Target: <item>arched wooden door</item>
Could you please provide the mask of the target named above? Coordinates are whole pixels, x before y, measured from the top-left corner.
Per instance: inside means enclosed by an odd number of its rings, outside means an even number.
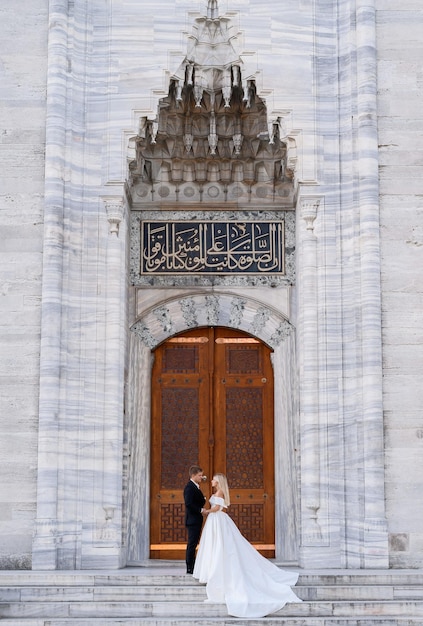
[[[150,558],[185,559],[186,532],[184,521],[183,489],[188,479],[188,466],[199,463],[208,478],[202,489],[208,499],[211,494],[210,481],[214,473],[221,472],[227,475],[231,493],[229,513],[245,537],[266,556],[274,556],[274,451],[273,410],[273,373],[270,358],[271,350],[260,341],[242,332],[223,328],[204,328],[190,331],[168,340],[156,349],[152,379],[152,436]]]

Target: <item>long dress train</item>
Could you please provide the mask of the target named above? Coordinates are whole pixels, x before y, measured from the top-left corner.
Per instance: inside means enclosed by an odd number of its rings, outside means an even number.
[[[194,569],[193,577],[206,584],[207,602],[226,604],[229,615],[237,617],[262,617],[280,610],[287,602],[302,602],[290,588],[297,583],[298,574],[280,569],[261,555],[257,551],[242,535],[233,521],[223,509],[225,505],[223,499],[213,495],[210,499],[210,504],[221,506],[221,510],[208,514],[203,530]]]

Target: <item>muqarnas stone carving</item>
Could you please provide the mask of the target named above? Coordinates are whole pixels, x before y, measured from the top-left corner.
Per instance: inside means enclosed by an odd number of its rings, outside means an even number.
[[[159,101],[157,116],[153,119],[141,118],[139,133],[135,140],[136,158],[130,165],[130,187],[133,205],[158,203],[162,206],[177,203],[185,205],[232,203],[269,207],[293,208],[294,194],[292,160],[287,158],[288,139],[282,137],[283,122],[279,116],[269,122],[265,102],[257,93],[255,74],[249,72],[235,47],[236,34],[228,17],[218,17],[218,7],[209,2],[207,16],[196,18],[187,54],[179,68],[170,78],[168,95]]]

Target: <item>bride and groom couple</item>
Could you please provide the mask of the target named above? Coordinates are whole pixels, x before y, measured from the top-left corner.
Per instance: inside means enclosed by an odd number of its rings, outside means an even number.
[[[262,617],[280,610],[287,602],[302,602],[290,588],[297,583],[298,574],[282,570],[262,556],[256,550],[242,535],[226,511],[230,504],[230,499],[227,478],[222,474],[215,474],[211,482],[214,492],[210,499],[210,508],[205,508],[206,500],[199,486],[205,478],[202,469],[194,464],[189,471],[189,480],[184,490],[185,512],[185,523],[188,533],[186,556],[187,573],[192,575],[202,583],[206,583],[207,603],[225,603],[229,614],[236,617]],[[196,558],[196,550],[201,535],[201,540]],[[202,530],[204,517],[206,521]]]

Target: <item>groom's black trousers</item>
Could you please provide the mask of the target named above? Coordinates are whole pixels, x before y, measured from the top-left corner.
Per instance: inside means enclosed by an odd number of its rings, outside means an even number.
[[[188,527],[187,525],[188,537],[186,553],[186,564],[188,573],[192,573],[194,566],[195,560],[195,556],[196,548],[199,542],[200,537],[202,528],[202,525],[189,525]]]

